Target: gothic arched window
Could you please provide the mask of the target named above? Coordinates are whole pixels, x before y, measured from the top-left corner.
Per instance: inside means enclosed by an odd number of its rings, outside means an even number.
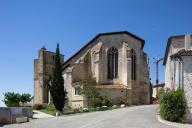
[[[118,76],[118,49],[113,47],[111,47],[108,51],[108,78],[111,79],[119,77]]]
[[[136,55],[134,50],[132,48],[131,53],[131,61],[132,59],[131,63],[132,61],[131,66],[131,76],[132,80],[136,80]]]

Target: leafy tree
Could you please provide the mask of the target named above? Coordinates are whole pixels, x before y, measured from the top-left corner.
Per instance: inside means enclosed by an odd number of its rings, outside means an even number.
[[[24,93],[20,96],[20,100],[23,104],[31,101],[32,99],[31,94],[25,93]]]
[[[57,44],[56,53],[54,60],[54,63],[53,74],[50,78],[50,80],[49,85],[48,83],[49,88],[52,98],[53,103],[56,109],[61,112],[63,111],[63,109],[65,102],[65,97],[67,93],[66,92],[64,89],[64,80],[62,74],[62,67],[60,59],[60,55],[59,44]]]
[[[98,99],[99,95],[97,91],[96,84],[97,86],[97,83],[95,79],[94,78],[90,78],[81,82],[81,88],[80,86],[81,90],[81,93],[84,94],[87,102],[88,107],[96,107],[98,103],[97,102],[97,101],[100,102],[100,99]]]
[[[87,77],[89,78],[81,82],[81,86],[79,86],[80,90],[80,94],[84,94],[84,95],[86,99],[87,105],[89,108],[94,107],[111,106],[112,106],[112,102],[105,96],[101,96],[98,92],[96,79],[95,78]]]
[[[18,93],[11,92],[8,92],[4,93],[4,98],[3,102],[4,102],[6,106],[11,107],[18,107],[19,106],[20,98],[21,100],[21,95]]]
[[[4,93],[4,98],[3,102],[7,105],[5,106],[12,107],[18,107],[19,106],[19,102],[22,102],[23,104],[31,101],[32,99],[31,95],[27,93],[23,93],[22,95],[18,93],[11,92],[8,92]]]

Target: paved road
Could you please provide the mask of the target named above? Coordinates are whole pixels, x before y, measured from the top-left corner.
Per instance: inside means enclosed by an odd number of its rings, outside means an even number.
[[[75,115],[59,117],[50,118],[44,119],[40,119],[32,120],[31,122],[22,124],[20,124],[8,125],[4,127],[11,128],[171,128],[173,127],[169,126],[163,124],[159,122],[158,121],[156,117],[156,112],[157,106],[153,105],[148,105],[150,106],[141,106],[125,108],[112,110],[108,111],[96,112],[84,114]]]
[[[50,118],[55,116],[53,116],[39,111],[34,110],[36,111],[32,111],[36,114],[33,114],[33,118],[37,119],[46,118]]]

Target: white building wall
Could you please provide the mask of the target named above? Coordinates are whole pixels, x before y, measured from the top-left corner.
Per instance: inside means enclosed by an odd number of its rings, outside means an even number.
[[[184,77],[184,89],[186,97],[188,102],[186,103],[188,103],[188,107],[191,107],[192,109],[192,57],[190,56],[185,56],[184,58],[183,56],[183,61],[184,61],[183,65]]]
[[[165,66],[165,87],[173,89],[172,88],[173,74],[172,68],[173,68],[172,64],[173,66],[173,63],[170,59],[170,57],[168,57],[167,62]]]

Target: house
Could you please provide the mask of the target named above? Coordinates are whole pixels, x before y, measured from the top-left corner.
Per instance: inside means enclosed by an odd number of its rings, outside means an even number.
[[[155,100],[157,97],[158,91],[163,88],[164,88],[165,84],[166,83],[159,83],[161,84],[157,84],[152,86],[153,92],[152,91],[152,96]]]
[[[83,95],[80,95],[78,91],[78,87],[81,83],[81,81],[85,80],[90,77],[95,78],[98,84],[97,88],[100,95],[105,96],[111,101],[115,104],[118,104],[122,98],[127,98],[130,104],[150,104],[150,90],[149,67],[147,54],[143,50],[145,41],[139,37],[129,32],[125,31],[121,31],[119,32],[100,33],[96,36],[78,51],[73,56],[63,63],[63,71],[64,85],[67,92],[68,101],[68,105],[74,108],[82,107],[86,106],[86,101]],[[47,94],[48,94],[47,90],[43,91]],[[34,91],[42,94],[42,92]],[[37,87],[42,88],[41,85]]]
[[[189,35],[185,35],[171,36],[168,40],[165,54],[164,59],[163,65],[165,66],[165,87],[167,87],[171,89],[176,89],[179,87],[183,89],[184,89],[185,95],[187,100],[187,104],[189,112],[187,113],[191,113],[192,107],[192,35],[188,34]],[[191,116],[190,114],[187,115]]]

